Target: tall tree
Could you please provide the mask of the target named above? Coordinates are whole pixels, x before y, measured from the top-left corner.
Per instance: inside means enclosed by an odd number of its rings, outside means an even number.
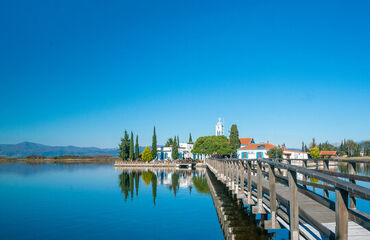
[[[129,137],[126,129],[124,133],[124,138],[121,139],[121,144],[119,146],[119,157],[123,160],[127,160],[129,158],[129,154],[130,142]]]
[[[190,132],[189,137],[189,141],[187,142],[192,143],[193,143],[192,136]]]
[[[166,143],[165,146],[165,147],[169,147],[173,145],[174,141],[173,138],[169,138]]]
[[[135,159],[138,159],[139,157],[139,148],[138,139],[138,135],[136,135],[136,139],[135,150]]]
[[[152,154],[154,160],[157,156],[157,143],[156,130],[154,126],[152,141]]]
[[[134,138],[133,133],[131,130],[130,143],[129,154],[129,158],[130,160],[134,160],[135,153],[134,152]]]
[[[235,125],[234,123],[231,127],[230,134],[229,138],[230,144],[234,149],[234,152],[236,152],[236,149],[240,148],[240,142],[239,135],[237,127],[236,123]]]
[[[179,156],[178,151],[177,139],[175,136],[174,144],[172,146],[172,156],[173,160],[179,159],[178,158],[178,154]]]
[[[305,145],[303,141],[302,142],[302,150],[300,151],[304,152],[305,150]]]

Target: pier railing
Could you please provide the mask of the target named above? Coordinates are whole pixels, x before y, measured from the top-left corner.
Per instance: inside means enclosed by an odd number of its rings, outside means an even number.
[[[369,177],[356,175],[356,163],[362,163],[362,161],[353,160],[323,159],[324,170],[320,171],[311,169],[307,169],[307,160],[297,159],[243,159],[245,160],[231,159],[227,160],[221,159],[207,159],[206,164],[215,175],[230,188],[238,198],[243,199],[244,204],[254,205],[252,209],[254,213],[265,213],[266,202],[271,215],[270,220],[265,222],[265,226],[271,229],[278,228],[279,224],[277,220],[277,203],[287,206],[285,213],[289,227],[291,239],[298,239],[301,232],[299,225],[300,221],[308,223],[329,239],[348,239],[348,221],[350,220],[363,227],[365,231],[370,229],[370,216],[356,209],[356,198],[360,198],[368,201],[370,200],[370,189],[355,184],[355,180],[369,181]],[[314,210],[303,207],[299,207],[298,193],[302,194],[310,201],[314,203],[312,207],[322,208],[335,211],[335,231],[330,230],[317,215],[313,216],[310,212]],[[329,161],[347,162],[348,166],[349,174],[344,174],[329,172]],[[324,197],[308,189],[307,186],[322,188],[324,191]],[[288,187],[288,192],[281,193],[277,192],[277,183]],[[335,202],[329,199],[329,191],[335,192]],[[302,161],[302,166],[297,166],[289,163],[293,161]],[[308,178],[320,180],[322,183],[315,183],[307,181]],[[348,182],[337,177],[350,179]],[[268,180],[268,184],[262,184]],[[322,214],[327,214],[324,210]]]

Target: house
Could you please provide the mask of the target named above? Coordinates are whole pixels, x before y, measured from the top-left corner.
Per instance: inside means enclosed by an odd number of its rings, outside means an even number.
[[[179,154],[179,159],[193,158],[193,154],[191,152],[193,148],[194,143],[180,143],[179,146],[178,150]],[[157,150],[157,156],[156,160],[169,160],[173,161],[172,154],[172,148],[171,146],[169,147],[158,147]]]
[[[306,152],[291,150],[286,149],[286,147],[284,146],[282,147],[283,151],[283,158],[286,159],[308,159],[308,155],[307,152]]]
[[[333,156],[337,156],[337,152],[335,151],[321,151],[320,154],[321,157],[327,157],[329,158]]]
[[[270,149],[274,148],[278,148],[278,147],[269,143],[269,141],[265,142],[267,143],[251,143],[238,149],[237,150],[237,155],[238,159],[259,159],[268,158],[267,151]]]
[[[255,143],[254,139],[252,138],[239,138],[240,143],[240,147],[244,147],[250,144]],[[230,143],[230,139],[228,139],[229,145]]]
[[[241,146],[239,147],[244,147],[250,144],[256,143],[255,142],[253,138],[239,138]]]

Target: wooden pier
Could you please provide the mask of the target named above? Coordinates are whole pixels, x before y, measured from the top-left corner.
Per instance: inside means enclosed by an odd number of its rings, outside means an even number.
[[[355,184],[359,178],[363,181],[370,181],[367,177],[354,175],[357,161],[347,160],[349,174],[344,174],[328,172],[328,160],[324,160],[324,170],[319,171],[284,163],[285,160],[255,159],[238,160],[206,159],[206,165],[216,178],[228,187],[231,193],[245,205],[251,205],[253,214],[270,214],[270,220],[264,222],[265,229],[278,229],[283,226],[290,230],[290,239],[362,239],[370,239],[370,217],[365,213],[356,210],[356,199],[359,198],[370,201],[370,189]],[[324,189],[323,196],[309,190],[307,186]],[[330,191],[335,192],[335,202],[328,198]],[[308,177],[320,180],[322,184],[307,181]],[[346,181],[336,178],[340,176],[350,180]],[[306,160],[302,160],[304,167]]]

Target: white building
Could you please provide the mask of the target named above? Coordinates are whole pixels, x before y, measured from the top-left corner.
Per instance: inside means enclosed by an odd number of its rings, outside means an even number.
[[[238,159],[257,159],[270,158],[267,154],[268,150],[269,150],[273,148],[280,148],[276,146],[271,144],[270,144],[268,140],[267,143],[252,143],[238,149],[237,148],[237,153]],[[291,150],[287,150],[284,145],[283,148],[283,159],[308,159],[308,154],[305,152]]]
[[[268,158],[267,151],[270,149],[274,148],[278,148],[278,147],[269,143],[269,141],[266,142],[268,143],[252,143],[238,149],[237,150],[237,155],[238,159],[259,159]]]
[[[308,153],[300,151],[290,150],[288,150],[284,147],[286,146],[281,147],[283,148],[283,158],[286,159],[308,159]]]
[[[191,152],[193,148],[194,143],[180,143],[178,148],[179,156],[180,159],[187,158],[193,158],[193,154]],[[157,156],[156,160],[169,160],[173,161],[172,154],[172,147],[158,147],[157,150]]]
[[[220,119],[219,117],[218,122],[216,125],[216,136],[220,136],[224,135],[224,125],[221,118]]]

